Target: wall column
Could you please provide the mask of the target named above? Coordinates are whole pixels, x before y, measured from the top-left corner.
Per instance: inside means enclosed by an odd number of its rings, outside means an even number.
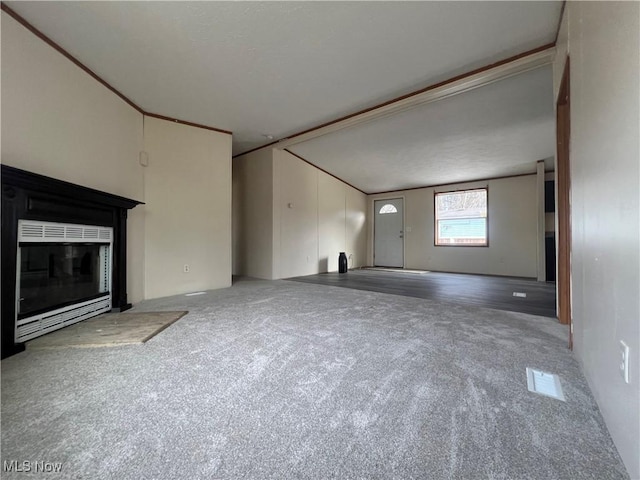
[[[536,187],[537,195],[537,280],[541,282],[546,281],[546,263],[545,240],[545,164],[543,160],[537,162],[537,183]]]

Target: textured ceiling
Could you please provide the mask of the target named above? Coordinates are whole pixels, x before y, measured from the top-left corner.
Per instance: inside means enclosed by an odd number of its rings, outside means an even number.
[[[5,3],[145,111],[233,131],[234,155],[269,142],[264,135],[282,138],[448,78],[554,41],[562,2],[53,2],[10,2]],[[381,135],[388,143],[377,141],[376,170],[387,178],[387,169],[409,170],[419,181],[434,183],[418,168],[425,154],[458,162],[473,144],[488,145],[501,135],[494,130],[482,141],[444,139],[421,146],[404,115],[389,127],[407,129],[401,136]],[[340,144],[361,158],[372,149],[360,142],[361,151],[339,134],[296,148],[310,156],[309,160],[342,177],[345,161],[327,160]],[[359,164],[355,163],[344,171],[347,180],[373,189],[393,187],[385,178],[354,180]],[[541,137],[542,119],[524,115],[522,119],[510,110],[509,130],[525,131],[513,123],[526,122]],[[394,157],[380,152],[399,152],[398,138],[406,138],[412,145]],[[455,135],[481,135],[463,121]],[[504,133],[513,152],[518,149],[516,133]],[[437,144],[447,148],[443,155],[436,155]],[[396,187],[412,182],[398,179]],[[472,94],[451,101],[457,104]],[[458,166],[473,174],[462,162]],[[482,158],[491,156],[484,148]],[[527,148],[527,159],[534,151]]]
[[[489,178],[499,176],[535,173],[537,161],[554,156],[555,140],[551,66],[546,66],[462,94],[425,105],[388,117],[371,121],[292,146],[287,149],[368,193]]]

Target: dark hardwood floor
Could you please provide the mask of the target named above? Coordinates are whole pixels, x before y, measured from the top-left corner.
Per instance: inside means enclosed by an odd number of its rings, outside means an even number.
[[[556,318],[556,307],[555,284],[520,278],[479,275],[430,272],[420,274],[372,269],[353,270],[343,274],[335,273],[325,273],[287,279],[292,281],[325,285],[451,302],[461,304],[519,312]],[[526,298],[513,296],[514,292],[526,293]]]

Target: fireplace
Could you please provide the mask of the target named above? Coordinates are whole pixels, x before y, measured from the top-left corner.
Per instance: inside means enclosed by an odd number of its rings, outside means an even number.
[[[22,342],[104,312],[111,310],[111,248],[113,229],[105,227],[19,220],[18,226],[17,275],[17,315],[15,341]]]
[[[2,165],[2,359],[23,350],[25,341],[105,312],[126,310],[132,306],[127,302],[126,284],[126,227],[127,211],[141,202],[76,185]]]

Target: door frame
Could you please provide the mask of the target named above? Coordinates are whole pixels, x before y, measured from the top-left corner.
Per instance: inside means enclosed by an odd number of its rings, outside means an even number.
[[[557,182],[557,197],[558,230],[557,269],[558,317],[561,324],[569,324],[569,348],[573,349],[573,332],[571,294],[571,200],[570,195],[571,191],[570,166],[570,58],[567,57],[556,104]]]
[[[373,223],[372,224],[372,253],[371,258],[372,262],[372,266],[376,266],[375,255],[376,215],[376,202],[379,201],[402,200],[402,230],[403,234],[402,243],[403,247],[402,262],[403,266],[398,268],[405,268],[406,262],[406,244],[405,240],[406,236],[406,206],[405,195],[400,196],[382,197],[373,199],[371,207]]]

